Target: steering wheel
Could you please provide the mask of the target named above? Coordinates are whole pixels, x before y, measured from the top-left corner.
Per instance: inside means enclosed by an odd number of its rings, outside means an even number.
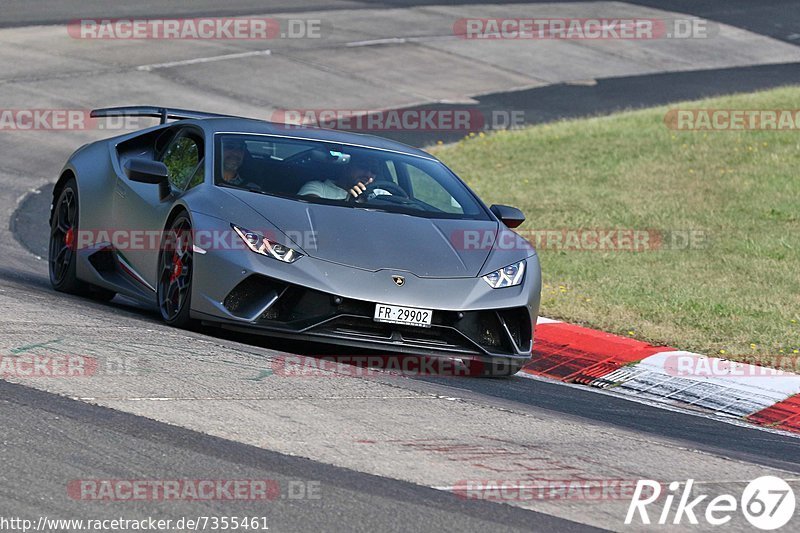
[[[348,201],[351,201],[363,198],[366,199],[369,195],[377,189],[388,191],[392,196],[396,196],[404,198],[408,198],[408,195],[403,188],[391,181],[375,181],[367,185],[365,190],[362,194],[355,198],[351,195],[348,196]]]

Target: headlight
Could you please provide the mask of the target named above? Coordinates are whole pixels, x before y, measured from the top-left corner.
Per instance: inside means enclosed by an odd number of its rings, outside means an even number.
[[[515,286],[520,284],[523,280],[525,269],[525,260],[505,267],[484,276],[482,277],[493,289],[502,288]]]
[[[231,224],[231,226],[249,248],[254,252],[288,263],[293,263],[303,255],[293,249],[276,242],[272,241],[260,234]]]

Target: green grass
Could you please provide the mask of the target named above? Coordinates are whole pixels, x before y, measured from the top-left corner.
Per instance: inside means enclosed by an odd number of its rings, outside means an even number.
[[[634,252],[608,252],[539,250],[544,280],[541,314],[651,342],[703,353],[736,356],[793,354],[800,346],[800,131],[738,131],[698,132],[670,130],[663,121],[666,111],[677,108],[753,109],[800,109],[800,87],[791,87],[592,118],[567,121],[467,138],[457,143],[431,149],[489,203],[502,203],[520,207],[529,218],[520,229],[622,228],[672,230],[702,230],[711,238],[705,249]]]

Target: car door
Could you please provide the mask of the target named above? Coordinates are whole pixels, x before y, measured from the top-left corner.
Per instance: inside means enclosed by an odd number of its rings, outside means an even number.
[[[170,190],[169,196],[162,198],[158,185],[134,182],[122,175],[118,184],[114,210],[115,224],[118,229],[125,229],[120,233],[127,233],[126,239],[119,239],[119,244],[127,244],[122,248],[117,247],[121,257],[135,273],[134,277],[142,278],[151,290],[156,286],[158,254],[164,222],[176,200],[189,188],[203,180],[204,160],[204,139],[201,131],[193,127],[180,127],[167,133],[171,138],[162,146],[157,146],[153,152],[153,158],[164,163],[167,167]]]

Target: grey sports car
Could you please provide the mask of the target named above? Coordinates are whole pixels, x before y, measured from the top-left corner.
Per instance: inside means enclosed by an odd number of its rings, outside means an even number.
[[[210,325],[273,336],[330,343],[391,353],[447,357],[480,362],[502,373],[514,373],[530,358],[541,289],[540,265],[534,247],[511,230],[525,220],[520,210],[503,205],[486,206],[450,169],[426,152],[378,137],[192,111],[147,107],[96,109],[92,117],[131,116],[161,117],[161,125],[82,146],[69,158],[54,188],[50,220],[49,271],[54,289],[108,301],[118,294],[156,306],[167,323],[179,327]]]

